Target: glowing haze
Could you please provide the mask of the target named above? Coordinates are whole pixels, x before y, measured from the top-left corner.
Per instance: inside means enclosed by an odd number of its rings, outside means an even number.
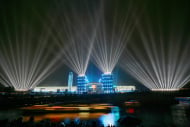
[[[17,91],[26,91],[32,89],[36,86],[48,76],[55,68],[56,59],[51,57],[50,56],[49,48],[47,48],[49,33],[48,29],[43,28],[38,26],[39,30],[32,26],[36,23],[40,23],[34,21],[28,17],[23,18],[22,16],[16,17],[13,12],[11,15],[6,15],[1,23],[3,24],[0,31],[1,32],[0,43],[0,61],[1,59],[0,66],[0,83],[8,87],[13,87]]]
[[[121,64],[124,70],[125,70],[129,73],[140,82],[148,88],[152,90],[169,91],[174,90],[178,90],[184,86],[190,79],[190,73],[189,75],[190,67],[190,61],[189,56],[190,52],[189,47],[190,49],[190,44],[189,39],[187,34],[184,34],[185,29],[184,28],[184,24],[188,22],[184,22],[174,19],[166,19],[164,20],[159,18],[159,15],[156,19],[157,21],[153,23],[151,19],[146,17],[146,20],[142,20],[137,27],[139,35],[134,38],[136,38],[130,44]],[[179,14],[179,20],[181,18]]]
[[[102,72],[106,74],[107,73],[112,73],[112,72],[118,61],[122,53],[125,48],[128,41],[133,31],[134,26],[136,19],[135,14],[137,10],[137,8],[135,8],[134,4],[132,1],[128,1],[128,3],[123,3],[121,4],[126,4],[125,8],[122,8],[122,5],[114,1],[112,4],[108,5],[106,4],[102,1],[99,13],[98,29],[97,30],[92,56],[93,61]],[[110,5],[114,5],[115,6],[110,6]]]
[[[55,18],[51,19],[54,32],[54,36],[53,36],[55,43],[56,41],[57,46],[60,51],[58,54],[62,54],[60,56],[61,61],[69,67],[76,73],[79,75],[85,75],[86,70],[88,65],[92,49],[94,41],[96,29],[96,24],[94,15],[94,11],[91,7],[91,9],[88,8],[89,5],[85,3],[81,4],[81,3],[73,5],[76,7],[74,7],[69,4],[68,6],[70,7],[66,8],[65,3],[60,2],[56,4]],[[64,6],[66,9],[63,9]]]

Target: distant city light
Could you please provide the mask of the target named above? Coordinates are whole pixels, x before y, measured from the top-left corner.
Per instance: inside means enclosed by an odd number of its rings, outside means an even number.
[[[92,88],[95,89],[96,87],[96,85],[92,85]]]
[[[157,88],[159,89],[150,89],[153,91],[177,91],[181,89],[171,89],[173,88],[169,89],[161,89]]]
[[[68,86],[43,86],[39,87],[40,86],[36,87],[33,89],[33,92],[45,92],[43,93],[52,92],[59,92],[57,91],[61,92],[65,92],[68,88]],[[76,86],[72,86],[70,93],[71,92],[76,92],[77,91],[77,87]]]
[[[82,77],[86,75],[84,74],[79,74],[78,77]]]
[[[111,72],[104,72],[104,74],[111,74]]]
[[[27,91],[30,89],[16,89],[14,90],[20,92],[18,91],[22,92]]]

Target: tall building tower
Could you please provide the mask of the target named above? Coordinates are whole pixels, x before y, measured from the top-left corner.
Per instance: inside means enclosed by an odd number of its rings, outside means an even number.
[[[68,92],[71,92],[72,90],[73,78],[73,72],[69,72],[68,81]]]
[[[77,91],[79,94],[83,94],[83,93],[87,92],[87,85],[89,82],[87,78],[87,76],[83,75],[79,75],[77,78]]]
[[[115,92],[114,83],[114,78],[112,73],[105,73],[103,74],[102,75],[100,81],[102,84],[104,94],[105,93],[114,93]]]

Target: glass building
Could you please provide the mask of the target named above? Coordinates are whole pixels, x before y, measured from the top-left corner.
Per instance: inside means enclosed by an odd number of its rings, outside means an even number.
[[[72,90],[73,78],[73,72],[69,72],[68,81],[68,92],[71,92]]]
[[[83,75],[85,76],[78,76],[77,79],[77,93],[80,94],[86,93],[88,89],[87,90],[87,85],[89,82],[87,76]]]
[[[114,81],[114,77],[113,74],[109,73],[111,74],[102,74],[101,78],[99,82],[103,83],[102,84],[104,94],[105,93],[114,93],[115,91]]]

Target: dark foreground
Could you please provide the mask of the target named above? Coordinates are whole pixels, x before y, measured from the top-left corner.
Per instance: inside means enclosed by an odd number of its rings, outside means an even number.
[[[105,127],[102,125],[98,124],[98,121],[79,121],[81,122],[70,121],[69,123],[63,122],[52,122],[49,120],[48,119],[40,121],[41,122],[34,122],[32,118],[32,116],[30,120],[26,122],[22,122],[22,118],[19,118],[10,122],[8,120],[4,120],[0,121],[1,123],[0,122],[1,127]],[[113,125],[109,125],[106,127],[116,127]]]
[[[184,105],[178,104],[178,101],[174,98],[179,97],[186,97],[190,96],[190,91],[179,91],[177,92],[142,92],[119,94],[110,94],[86,95],[56,94],[58,95],[53,94],[49,94],[43,95],[45,94],[32,95],[23,93],[15,94],[9,94],[1,95],[0,100],[1,101],[0,106],[1,106],[0,117],[7,113],[6,112],[7,109],[17,109],[21,107],[27,107],[32,105],[55,104],[82,104],[103,103],[107,103],[111,104],[120,108],[120,117],[127,115],[128,116],[134,116],[134,119],[129,117],[125,121],[123,125],[121,121],[116,121],[119,123],[114,126],[123,127],[165,127],[190,127],[190,110],[189,105]],[[0,124],[1,127],[62,127],[103,127],[103,124],[97,119],[70,119],[68,122],[68,119],[56,119],[56,117],[52,119],[43,119],[36,121],[36,117],[42,117],[47,114],[33,114],[31,113],[27,114],[29,119],[25,120],[25,115],[24,117],[22,112],[20,117],[9,119],[1,119]],[[138,104],[130,103],[125,102],[133,102],[134,100],[138,101]],[[50,112],[57,116],[58,116],[57,112]],[[70,114],[62,112],[65,115],[69,117]],[[3,114],[2,111],[6,111]],[[106,125],[111,126],[112,125]]]

